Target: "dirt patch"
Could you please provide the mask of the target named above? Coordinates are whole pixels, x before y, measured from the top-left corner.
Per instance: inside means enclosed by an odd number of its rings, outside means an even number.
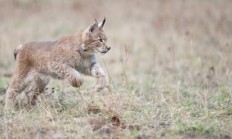
[[[106,118],[102,118],[98,117],[90,118],[87,120],[89,125],[91,126],[93,131],[96,131],[100,133],[101,134],[105,134],[109,135],[112,134],[116,135],[120,133],[120,131],[125,130],[131,130],[129,131],[136,130],[138,131],[142,129],[141,125],[132,124],[128,124],[117,114],[111,110],[105,111],[107,110],[103,110],[95,106],[89,106],[88,108],[88,112],[97,114],[104,113],[104,116],[107,112],[108,117]]]

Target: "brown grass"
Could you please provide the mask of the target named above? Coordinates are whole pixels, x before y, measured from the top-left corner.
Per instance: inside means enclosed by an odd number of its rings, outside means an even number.
[[[232,2],[228,0],[216,0],[206,1],[196,0],[192,1],[188,0],[171,1],[165,0],[126,1],[122,0],[114,1],[99,1],[89,0],[85,1],[73,0],[68,1],[58,0],[0,0],[0,133],[0,138],[105,138],[222,138],[227,139],[232,137],[232,59],[232,32],[231,28],[232,22]],[[105,29],[112,50],[105,55],[99,55],[100,60],[110,77],[112,88],[111,92],[105,90],[101,93],[91,94],[88,90],[95,85],[95,80],[86,76],[84,86],[79,89],[72,88],[66,83],[53,80],[44,94],[40,95],[37,105],[28,107],[24,105],[25,100],[23,95],[16,111],[12,111],[10,115],[11,119],[7,124],[4,120],[3,109],[5,92],[11,80],[11,74],[14,70],[13,50],[19,43],[35,40],[54,40],[64,35],[73,33],[85,28],[93,22],[95,18],[102,19],[105,15],[107,19]]]

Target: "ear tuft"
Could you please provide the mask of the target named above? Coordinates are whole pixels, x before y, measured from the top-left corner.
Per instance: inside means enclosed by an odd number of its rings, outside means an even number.
[[[100,24],[99,22],[99,28],[103,28],[103,27],[105,23],[106,19],[105,16],[103,20]]]
[[[97,19],[95,19],[95,23],[98,23]]]

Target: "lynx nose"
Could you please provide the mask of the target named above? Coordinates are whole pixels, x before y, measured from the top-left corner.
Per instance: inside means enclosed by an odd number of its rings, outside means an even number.
[[[112,47],[107,47],[107,50],[110,50],[111,48]]]

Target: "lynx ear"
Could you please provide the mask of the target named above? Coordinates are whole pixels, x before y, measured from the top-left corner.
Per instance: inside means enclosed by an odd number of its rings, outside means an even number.
[[[103,28],[104,24],[105,24],[106,18],[104,17],[103,21],[101,23],[100,22],[98,26],[100,27],[98,28]]]
[[[97,30],[98,26],[98,23],[97,22],[95,23],[89,27],[88,31],[92,33],[93,32],[96,30]]]

